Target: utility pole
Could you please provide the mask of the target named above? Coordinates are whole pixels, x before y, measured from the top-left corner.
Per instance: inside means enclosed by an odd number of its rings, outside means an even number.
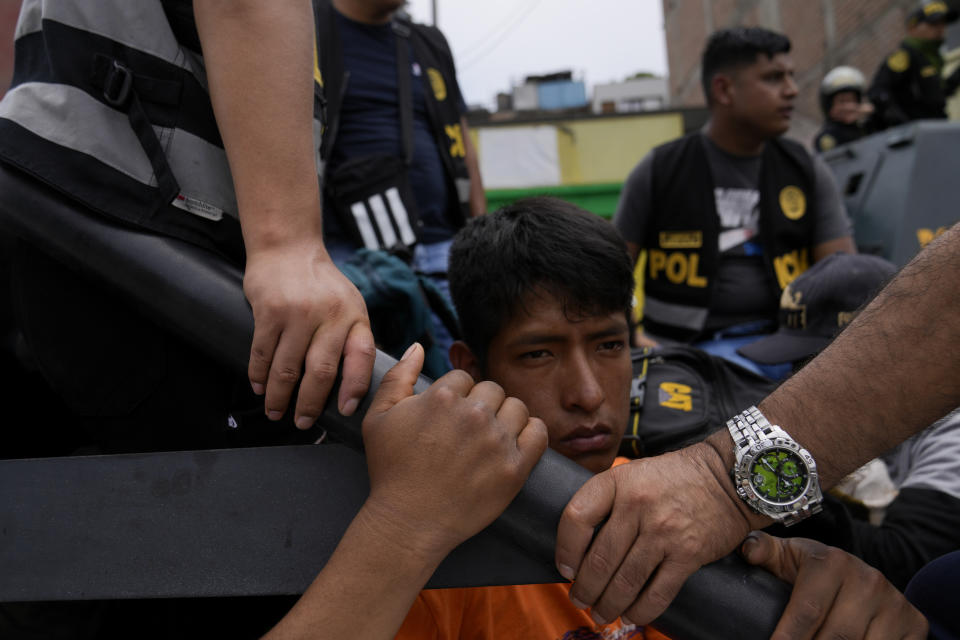
[[[437,0],[431,0],[432,12],[432,25],[437,28]]]

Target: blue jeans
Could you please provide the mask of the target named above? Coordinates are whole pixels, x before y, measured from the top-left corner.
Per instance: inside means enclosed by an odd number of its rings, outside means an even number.
[[[713,355],[735,363],[751,371],[775,381],[783,380],[790,374],[792,367],[791,363],[775,364],[771,365],[758,363],[737,353],[738,348],[754,342],[768,335],[771,325],[765,321],[757,321],[733,326],[717,332],[709,339],[691,345]]]

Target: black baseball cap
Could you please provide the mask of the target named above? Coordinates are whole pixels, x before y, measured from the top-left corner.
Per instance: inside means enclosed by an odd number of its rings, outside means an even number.
[[[763,364],[776,364],[797,361],[815,354],[828,345],[839,331],[851,321],[856,310],[871,299],[896,271],[896,267],[887,260],[874,255],[836,253],[816,263],[784,289],[780,300],[779,327],[776,332],[737,350],[741,355]]]

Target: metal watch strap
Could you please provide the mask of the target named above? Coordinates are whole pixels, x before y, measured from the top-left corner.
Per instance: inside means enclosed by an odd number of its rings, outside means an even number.
[[[727,427],[733,440],[738,453],[747,448],[755,441],[770,439],[777,436],[788,437],[786,433],[777,426],[771,424],[759,410],[756,406],[752,406],[727,421]]]

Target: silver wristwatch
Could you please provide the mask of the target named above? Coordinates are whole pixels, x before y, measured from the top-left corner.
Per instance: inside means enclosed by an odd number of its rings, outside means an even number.
[[[736,459],[732,474],[737,493],[755,512],[768,516],[788,527],[822,510],[822,496],[815,462],[812,456],[777,425],[772,425],[757,408],[753,406],[727,421],[727,427],[734,443]]]

